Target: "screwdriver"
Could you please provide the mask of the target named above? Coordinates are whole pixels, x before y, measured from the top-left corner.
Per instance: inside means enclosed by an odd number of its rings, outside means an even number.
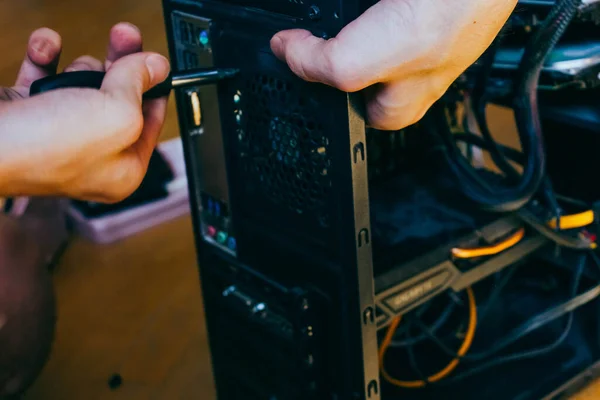
[[[153,99],[163,97],[169,95],[170,91],[175,88],[194,86],[200,86],[213,84],[224,79],[231,78],[238,74],[239,70],[231,68],[225,69],[210,68],[206,69],[198,69],[180,73],[173,73],[164,81],[148,91],[144,95],[144,99]],[[100,89],[106,73],[98,71],[77,71],[73,72],[67,72],[47,77],[36,81],[31,85],[30,92],[30,96],[32,96],[54,90],[69,88],[85,88]]]

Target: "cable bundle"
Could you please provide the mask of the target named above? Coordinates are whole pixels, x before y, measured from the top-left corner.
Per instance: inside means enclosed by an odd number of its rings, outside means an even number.
[[[521,60],[514,90],[514,113],[523,152],[499,145],[492,136],[486,120],[485,112],[488,102],[487,89],[495,57],[503,37],[502,32],[498,37],[483,58],[483,67],[475,85],[472,95],[473,111],[482,137],[468,132],[461,134],[453,133],[449,126],[444,105],[440,103],[435,105],[425,121],[430,130],[437,133],[444,142],[450,168],[458,178],[466,196],[485,209],[496,212],[516,212],[524,223],[560,246],[580,250],[592,249],[596,247],[594,242],[576,232],[577,238],[562,231],[571,229],[580,228],[590,224],[588,219],[579,218],[580,225],[565,224],[567,220],[574,220],[569,216],[561,216],[562,210],[549,178],[545,174],[545,155],[541,124],[538,110],[537,93],[538,80],[546,58],[564,34],[570,22],[577,12],[582,0],[562,0],[555,5],[545,21],[528,42]],[[457,145],[459,140],[488,151],[496,165],[506,177],[503,182],[494,184],[484,177],[461,152]],[[536,195],[542,197],[548,209],[542,211],[539,206],[531,207],[531,201]],[[514,162],[524,167],[521,175],[510,163]]]
[[[487,102],[485,90],[501,35],[496,41],[486,56],[484,68],[474,90],[474,98],[477,121],[485,143],[485,148],[490,151],[491,157],[512,184],[508,187],[494,187],[484,180],[457,148],[453,135],[448,126],[444,107],[439,103],[432,108],[431,118],[428,122],[431,128],[439,134],[446,145],[450,162],[450,167],[460,180],[466,195],[480,206],[495,212],[513,212],[523,207],[537,194],[545,179],[545,154],[537,100],[537,85],[545,60],[562,36],[576,13],[581,0],[561,0],[553,9],[544,23],[528,42],[519,66],[514,93],[514,110],[521,146],[524,152],[523,173],[519,174],[509,163],[506,155],[493,139],[485,120],[485,110]]]
[[[486,92],[497,50],[502,40],[501,34],[483,58],[483,68],[476,82],[472,95],[473,109],[481,137],[468,132],[460,134],[453,133],[448,123],[447,109],[441,102],[433,106],[423,124],[442,138],[451,170],[459,179],[466,196],[485,209],[495,212],[514,212],[527,225],[560,246],[589,252],[582,255],[574,274],[570,299],[535,316],[516,327],[486,350],[475,353],[468,353],[473,341],[477,324],[484,320],[485,314],[478,317],[473,290],[468,288],[469,312],[468,325],[463,342],[458,351],[454,350],[438,337],[436,332],[452,312],[450,307],[444,310],[431,327],[423,323],[418,314],[409,319],[408,334],[413,324],[421,330],[418,336],[398,340],[394,337],[401,323],[400,317],[393,320],[380,346],[379,359],[383,378],[392,385],[404,388],[421,388],[430,384],[439,385],[451,384],[497,366],[519,360],[535,358],[552,352],[564,343],[572,329],[575,310],[600,297],[600,283],[583,293],[578,294],[586,262],[590,258],[600,270],[600,260],[591,250],[596,248],[595,241],[578,230],[595,222],[595,215],[586,204],[556,194],[546,173],[546,162],[537,95],[538,82],[545,60],[563,35],[582,4],[581,0],[559,0],[544,22],[527,43],[515,81],[513,106],[522,152],[498,144],[493,138],[486,120],[485,112],[489,98]],[[567,317],[560,334],[548,345],[513,354],[499,355],[502,351],[542,327],[563,317]],[[428,376],[420,371],[417,365],[413,346],[428,338],[453,360],[436,374]],[[457,145],[458,141],[487,150],[505,178],[503,183],[494,183],[482,175],[462,153]],[[391,376],[386,369],[386,353],[390,347],[407,348],[411,367],[421,379],[414,381],[404,381]],[[489,297],[489,302],[494,302],[517,268],[512,268],[496,286]],[[559,201],[587,210],[573,215],[562,215]],[[461,362],[476,363],[474,367],[456,376],[450,376]],[[545,201],[545,211],[538,202],[531,201],[538,196]],[[521,164],[523,172],[519,173],[512,163]],[[576,236],[565,230],[576,230]]]
[[[498,299],[500,293],[514,274],[516,267],[506,273],[490,294],[483,312],[478,310],[472,289],[466,289],[469,302],[469,318],[468,327],[463,342],[458,351],[453,350],[428,326],[417,317],[410,320],[423,332],[417,340],[424,336],[435,344],[453,360],[440,372],[416,381],[404,381],[391,376],[386,369],[386,354],[390,347],[406,348],[410,355],[412,368],[421,376],[425,375],[417,368],[413,347],[417,341],[411,337],[400,342],[393,340],[401,321],[400,317],[396,318],[389,327],[380,347],[379,360],[383,378],[389,383],[397,387],[413,389],[426,387],[428,385],[450,385],[495,367],[512,362],[539,357],[554,351],[565,342],[571,331],[574,321],[574,311],[600,297],[600,283],[579,294],[581,282],[588,260],[592,261],[600,271],[600,259],[593,253],[581,255],[574,273],[570,293],[571,298],[532,317],[514,328],[484,351],[468,354],[474,339],[476,326],[482,324],[488,314],[492,304]],[[519,352],[502,355],[498,354],[527,336],[552,322],[566,317],[561,333],[549,344]],[[475,366],[455,376],[450,376],[460,363],[475,363]]]

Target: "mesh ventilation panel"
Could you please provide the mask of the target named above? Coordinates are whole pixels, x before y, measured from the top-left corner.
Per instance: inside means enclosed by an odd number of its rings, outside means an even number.
[[[318,107],[317,102],[301,95],[290,82],[275,77],[257,74],[245,81],[240,92],[236,93],[234,100],[237,104],[235,115],[238,128],[236,133],[242,170],[247,179],[247,184],[254,190],[260,191],[267,200],[295,214],[317,219],[318,224],[322,227],[328,227],[329,217],[326,205],[332,183],[329,169],[331,165],[330,150],[330,142],[324,131],[324,126],[315,116],[323,114],[315,112]]]

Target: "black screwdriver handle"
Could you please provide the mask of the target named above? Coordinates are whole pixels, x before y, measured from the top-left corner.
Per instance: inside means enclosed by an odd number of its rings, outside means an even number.
[[[31,85],[30,92],[31,96],[59,89],[74,88],[83,88],[100,89],[102,85],[105,76],[105,72],[93,71],[78,71],[63,73],[47,77],[36,81]],[[172,88],[172,77],[170,76],[166,80],[153,88],[144,94],[144,99],[153,99],[168,96]]]

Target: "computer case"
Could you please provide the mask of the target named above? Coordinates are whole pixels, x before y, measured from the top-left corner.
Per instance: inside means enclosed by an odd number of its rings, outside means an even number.
[[[219,1],[163,0],[164,12],[172,66],[177,72],[200,67],[238,67],[239,75],[211,86],[175,89],[181,135],[183,140],[212,363],[219,400],[278,400],[313,399],[354,400],[437,398],[452,389],[441,386],[425,392],[394,389],[381,379],[379,349],[384,333],[397,316],[406,314],[433,299],[450,296],[465,308],[463,291],[480,282],[496,283],[496,274],[528,261],[549,247],[548,239],[529,230],[514,245],[499,254],[468,261],[449,258],[452,249],[474,244],[491,246],[500,239],[520,234],[521,226],[517,218],[480,211],[460,197],[457,184],[446,172],[434,138],[421,134],[424,127],[416,126],[402,132],[384,133],[366,128],[361,93],[346,94],[328,86],[300,81],[270,50],[269,40],[279,30],[303,27],[324,38],[334,36],[342,27],[359,16],[374,1],[362,0],[281,0],[225,0]],[[562,368],[544,368],[512,385],[490,385],[493,374],[468,390],[463,386],[452,393],[463,398],[532,399],[544,397],[591,366],[600,355],[594,322],[580,315],[576,340],[583,342],[588,355]],[[393,151],[402,152],[403,163],[393,164]],[[485,286],[477,290],[476,297],[493,289]],[[406,168],[411,174],[395,174]],[[531,363],[520,369],[530,370]],[[587,312],[597,311],[590,305]]]

